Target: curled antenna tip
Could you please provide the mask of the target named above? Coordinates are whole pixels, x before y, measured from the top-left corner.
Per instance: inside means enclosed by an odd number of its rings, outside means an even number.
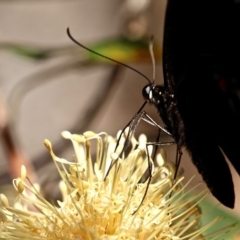
[[[70,28],[68,26],[66,30],[68,36],[71,37]]]

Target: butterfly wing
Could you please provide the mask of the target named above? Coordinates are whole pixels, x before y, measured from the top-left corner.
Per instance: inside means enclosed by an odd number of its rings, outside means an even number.
[[[211,138],[207,142],[200,138],[195,139],[191,138],[191,141],[187,141],[186,148],[188,149],[194,164],[197,168],[199,173],[201,174],[204,181],[214,197],[216,197],[221,203],[230,208],[234,208],[235,197],[233,184],[232,177],[230,172],[229,167],[224,158],[218,146],[211,142]]]
[[[223,77],[226,82],[234,81],[239,81],[240,71],[237,66],[240,66],[240,57],[236,60],[235,56],[240,56],[240,51],[239,38],[236,33],[240,22],[240,15],[239,6],[235,1],[219,0],[204,0],[200,1],[182,0],[169,0],[167,5],[165,21],[163,56],[164,86],[167,91],[175,95],[178,111],[182,119],[184,127],[183,137],[184,143],[192,158],[193,162],[209,188],[215,197],[226,206],[233,207],[234,203],[234,188],[230,170],[219,147],[221,147],[239,174],[240,174],[240,151],[238,151],[240,131],[239,116],[234,112],[229,100],[223,92],[219,84],[219,80]],[[175,124],[175,128],[179,128],[178,124]]]

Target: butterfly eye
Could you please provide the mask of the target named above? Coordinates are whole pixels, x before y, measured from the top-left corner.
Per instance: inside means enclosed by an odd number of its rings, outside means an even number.
[[[142,91],[142,95],[144,98],[144,99],[148,101],[152,99],[152,85],[149,84],[145,86]]]

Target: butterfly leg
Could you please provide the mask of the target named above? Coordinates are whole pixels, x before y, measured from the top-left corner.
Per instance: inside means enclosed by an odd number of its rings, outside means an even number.
[[[181,145],[180,147],[178,143],[177,145],[177,149],[176,154],[175,164],[176,168],[173,179],[173,184],[175,184],[176,179],[178,171],[180,166],[182,155],[183,154],[182,151]]]
[[[133,117],[123,129],[121,132],[119,137],[118,138],[114,152],[116,152],[117,149],[120,143],[120,141],[127,128],[129,128],[127,134],[126,139],[124,143],[124,145],[119,155],[120,157],[127,148],[130,142],[130,140],[134,133],[138,125],[142,118],[142,116],[144,113],[142,110],[145,106],[147,103],[147,101],[144,102],[144,103]],[[104,180],[106,179],[109,173],[113,166],[117,163],[118,159],[116,159],[111,163],[107,172],[105,176]]]
[[[181,161],[182,155],[182,148],[178,143],[177,146],[175,162],[176,169],[174,173],[173,180],[173,187],[176,181],[177,176]],[[141,119],[159,128],[160,133],[162,129],[162,131],[163,131],[170,136],[172,136],[170,132],[167,131],[167,129],[163,129],[163,127],[156,122],[146,113],[143,115],[146,117]],[[155,143],[150,143],[150,144],[159,146],[160,145],[170,145],[175,143],[177,142],[159,142],[159,138],[157,136],[157,142]],[[170,194],[170,198],[172,195],[172,191]],[[156,154],[157,152],[157,150],[153,153]],[[155,148],[157,149],[159,148]]]
[[[148,166],[149,176],[146,188],[142,199],[138,207],[134,212],[133,214],[135,214],[139,209],[143,203],[148,191],[152,178],[152,170],[153,162],[151,161],[149,151],[148,146],[153,145],[157,146],[156,147],[153,154],[153,159],[155,159],[158,149],[159,146],[163,146],[175,144],[177,142],[173,141],[165,142],[160,142],[160,136],[162,131],[171,136],[172,136],[167,130],[167,129],[163,127],[156,122],[144,111],[142,111],[140,120],[142,120],[158,128],[158,134],[156,140],[156,142],[148,142],[146,145],[146,149],[148,162]]]
[[[159,124],[155,121],[144,111],[141,113],[143,114],[142,116],[142,120],[149,123],[150,124],[158,128],[159,129],[160,129],[168,135],[171,136],[173,135],[164,127]]]
[[[137,212],[143,203],[145,199],[151,182],[152,178],[152,170],[153,162],[150,158],[150,154],[149,151],[148,146],[154,145],[163,146],[175,144],[175,142],[150,142],[146,144],[146,148],[148,164],[148,169],[149,175],[147,185],[142,199],[138,207],[133,213],[133,215]]]
[[[118,138],[116,146],[114,151],[114,153],[119,145],[119,143],[123,134],[128,127],[130,128],[138,117],[139,115],[142,111],[145,106],[146,106],[147,102],[146,100],[144,103],[133,117],[127,124],[123,129],[121,132],[120,136]],[[126,139],[129,139],[130,135],[130,131],[131,133],[130,129],[129,129]]]
[[[172,183],[172,187],[174,187],[174,184],[175,186],[177,176],[181,161],[182,156],[183,152],[182,154],[182,149],[180,145],[178,143],[177,145],[176,156],[175,160],[175,164],[176,168],[174,174]],[[169,200],[172,197],[173,189],[172,190],[169,196]]]
[[[164,127],[160,125],[155,121],[144,111],[143,110],[145,106],[147,103],[147,101],[144,102],[144,103],[133,117],[123,129],[117,141],[116,147],[115,148],[115,152],[119,144],[120,140],[123,134],[128,127],[130,128],[126,137],[126,143],[124,147],[128,147],[127,146],[129,141],[128,141],[135,131],[140,121],[142,120],[156,127],[161,131],[165,132],[167,135],[172,136],[170,132]],[[126,150],[124,148],[122,149]]]
[[[147,103],[147,101],[144,102],[144,103],[133,117],[129,122],[123,129],[121,132],[120,136],[118,138],[116,146],[114,152],[116,152],[116,150],[119,145],[121,139],[123,135],[127,128],[129,128],[124,145],[120,154],[119,155],[120,157],[127,148],[130,142],[130,140],[134,133],[141,120],[142,120],[158,128],[159,130],[159,139],[160,137],[160,132],[162,131],[171,136],[167,129],[160,125],[156,122],[144,111],[143,110],[145,106]],[[108,170],[104,179],[107,177],[112,167],[116,164],[117,160],[114,160],[116,161],[112,162]]]
[[[122,137],[127,128],[129,128],[127,134],[126,139],[124,143],[124,145],[119,155],[120,157],[127,148],[130,142],[130,140],[134,133],[141,120],[142,120],[158,128],[158,134],[156,140],[156,142],[151,142],[146,144],[146,149],[148,164],[148,169],[149,175],[147,185],[142,199],[141,202],[138,207],[134,212],[133,214],[135,214],[139,209],[143,203],[144,199],[145,199],[151,182],[152,176],[152,169],[153,163],[150,157],[148,146],[153,145],[157,146],[155,149],[153,156],[154,158],[152,159],[155,159],[157,152],[159,146],[175,144],[176,143],[172,141],[170,142],[160,142],[160,136],[162,131],[166,133],[167,135],[172,136],[170,132],[164,127],[160,125],[149,116],[143,109],[147,103],[148,102],[144,102],[144,103],[138,111],[129,122],[123,129],[121,132],[116,144],[115,151],[119,145]],[[116,160],[112,162],[106,174],[105,178],[105,180],[108,175],[112,167],[117,163],[118,159],[116,159]]]

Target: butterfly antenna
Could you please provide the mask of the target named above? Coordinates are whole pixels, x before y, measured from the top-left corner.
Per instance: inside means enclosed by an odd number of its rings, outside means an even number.
[[[156,67],[154,54],[153,47],[153,41],[154,39],[153,34],[150,38],[149,45],[149,51],[150,53],[153,66],[153,79],[152,83],[153,85],[155,81],[155,77]]]
[[[151,83],[150,79],[148,78],[143,74],[137,70],[125,64],[111,58],[103,55],[92,50],[88,48],[74,39],[70,32],[70,30],[71,29],[67,28],[67,33],[70,39],[75,43],[81,47],[87,50],[88,51],[93,53],[99,56],[104,58],[121,65],[126,67],[132,70],[137,73],[143,77],[150,83]]]

